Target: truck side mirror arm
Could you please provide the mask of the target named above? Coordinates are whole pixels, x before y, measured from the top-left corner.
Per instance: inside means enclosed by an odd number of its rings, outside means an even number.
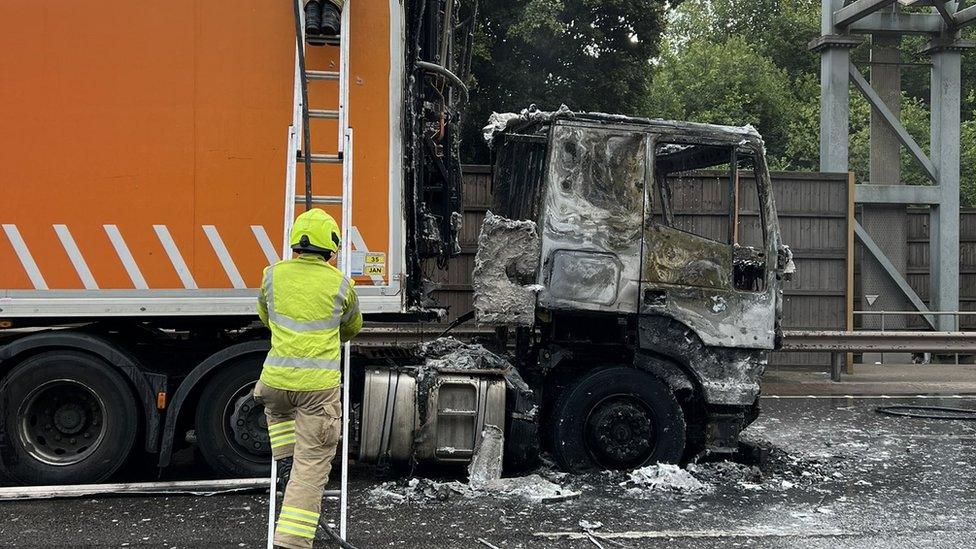
[[[796,269],[793,259],[793,253],[789,246],[780,244],[777,250],[777,257],[776,272],[781,279],[788,281],[792,279]]]

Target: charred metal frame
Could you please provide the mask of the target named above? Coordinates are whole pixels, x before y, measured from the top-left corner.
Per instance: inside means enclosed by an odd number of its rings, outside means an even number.
[[[478,0],[466,2],[458,0],[421,0],[407,3],[406,16],[406,72],[405,163],[406,254],[407,262],[406,303],[408,307],[426,306],[422,260],[426,258],[436,258],[438,265],[444,267],[448,258],[461,252],[457,240],[462,217],[462,183],[459,151],[461,119],[468,100],[468,91],[464,82],[469,76],[473,42],[473,31],[478,11]]]
[[[881,120],[932,181],[933,187],[908,187],[901,185],[856,185],[856,202],[863,204],[922,204],[931,206],[931,265],[929,306],[934,310],[957,310],[959,306],[959,167],[961,54],[976,44],[960,38],[959,29],[976,21],[976,5],[961,9],[960,0],[856,0],[845,5],[845,0],[822,0],[821,36],[810,44],[811,50],[821,55],[821,96],[820,171],[825,172],[848,172],[850,82],[869,101],[875,114],[871,121]],[[859,45],[864,34],[880,38],[913,34],[930,36],[930,41],[922,52],[931,56],[931,155],[926,155],[882,98],[877,89],[867,82],[850,60],[850,50]],[[900,290],[919,311],[928,312],[928,308],[864,228],[855,221],[855,231],[858,239]],[[935,330],[958,330],[955,318],[925,315],[925,319]],[[904,12],[900,5],[933,6],[935,13]],[[879,153],[872,138],[872,156]]]

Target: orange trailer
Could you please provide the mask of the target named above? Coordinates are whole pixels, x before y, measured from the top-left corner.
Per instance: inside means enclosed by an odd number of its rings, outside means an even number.
[[[243,3],[220,0],[136,3],[112,0],[97,4],[4,0],[0,5],[0,61],[0,118],[4,130],[0,138],[0,318],[251,314],[263,267],[281,257],[286,230],[294,213],[295,194],[285,187],[289,128],[295,123],[295,38],[290,1],[266,0]],[[356,1],[350,17],[347,120],[312,118],[313,151],[335,154],[342,121],[355,130],[355,154],[347,160],[353,169],[353,265],[365,312],[399,312],[403,307],[404,234],[402,162],[403,38],[401,5],[396,1]],[[339,101],[339,47],[308,47],[308,67],[333,72],[337,77],[311,81],[309,103],[312,109],[334,108]],[[341,183],[341,164],[315,164],[313,195],[338,195]],[[298,196],[304,195],[302,168],[298,165]],[[320,205],[339,218],[338,205]]]
[[[61,0],[0,0],[0,327],[0,482],[55,484],[97,481],[111,476],[137,447],[159,456],[158,465],[165,468],[176,448],[194,439],[207,462],[222,475],[257,476],[267,472],[270,453],[263,415],[249,395],[269,345],[267,332],[257,322],[255,303],[263,267],[291,253],[285,237],[307,198],[341,220],[344,182],[348,182],[350,264],[366,319],[417,320],[415,289],[422,287],[421,258],[449,254],[455,242],[460,180],[456,135],[462,84],[456,73],[470,46],[470,24],[459,26],[454,1],[346,0],[342,39],[298,50],[292,0],[175,0],[72,2]],[[311,145],[302,151],[303,114],[298,51],[306,54]],[[306,191],[302,157],[312,158],[312,186]],[[362,369],[350,383],[362,387]]]

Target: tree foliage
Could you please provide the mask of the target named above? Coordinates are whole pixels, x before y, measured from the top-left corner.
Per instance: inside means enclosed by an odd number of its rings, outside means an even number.
[[[770,154],[781,156],[786,141],[788,125],[783,123],[793,117],[792,95],[786,71],[774,65],[772,61],[756,52],[756,48],[741,37],[733,36],[723,43],[696,40],[686,45],[678,52],[670,52],[664,55],[654,75],[644,112],[654,117],[737,125],[752,124],[764,135]]]
[[[533,103],[543,108],[553,109],[564,103],[574,109],[634,113],[638,112],[650,82],[650,60],[657,56],[664,24],[665,0],[492,0],[480,4],[480,22],[476,34],[472,70],[473,75],[471,102],[466,115],[464,134],[464,156],[470,161],[486,159],[487,153],[479,133],[491,112],[519,110]]]

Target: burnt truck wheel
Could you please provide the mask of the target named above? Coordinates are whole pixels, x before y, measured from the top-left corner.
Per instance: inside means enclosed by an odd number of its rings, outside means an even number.
[[[18,484],[71,484],[97,482],[107,479],[124,464],[133,448],[139,426],[139,413],[131,390],[125,378],[111,366],[95,356],[76,351],[61,350],[42,353],[29,358],[14,368],[0,383],[0,404],[2,408],[2,425],[7,439],[0,452],[0,462],[6,476]]]
[[[581,378],[562,392],[553,406],[551,421],[552,453],[558,464],[567,471],[582,472],[596,468],[609,469],[630,469],[653,463],[675,463],[680,460],[685,446],[685,424],[683,412],[669,387],[657,377],[634,368],[616,367],[596,371]]]
[[[254,402],[251,392],[260,375],[262,364],[262,357],[251,357],[239,360],[224,367],[206,383],[198,401],[195,420],[197,440],[201,455],[216,473],[228,477],[254,477],[267,476],[270,472],[271,451],[264,408]]]

